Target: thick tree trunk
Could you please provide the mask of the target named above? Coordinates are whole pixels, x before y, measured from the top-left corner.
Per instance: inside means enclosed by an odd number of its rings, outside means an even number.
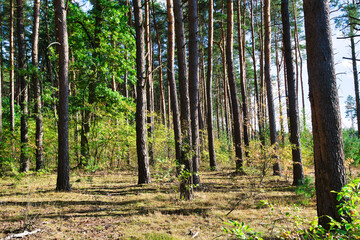
[[[304,8],[307,58],[307,63],[309,78],[309,86],[312,115],[312,121],[314,140],[315,183],[317,200],[317,211],[319,219],[319,224],[328,229],[330,228],[330,219],[326,215],[338,221],[342,221],[342,216],[339,215],[338,208],[339,203],[336,192],[339,192],[346,183],[345,162],[342,137],[341,120],[335,70],[334,69],[334,61],[332,49],[329,4],[329,0],[304,0]]]
[[[136,136],[137,134],[136,143],[137,147],[138,167],[138,184],[151,183],[150,175],[148,153],[147,147],[146,128],[146,83],[145,60],[145,32],[144,25],[145,23],[142,15],[141,0],[133,0],[135,21],[136,39],[136,54],[137,84],[136,91],[137,89],[136,110]]]
[[[292,145],[293,171],[293,185],[302,185],[304,182],[304,174],[303,170],[301,149],[300,134],[300,130],[298,105],[298,101],[296,92],[294,72],[292,51],[291,44],[291,35],[289,13],[289,4],[288,0],[282,0],[281,6],[281,10],[283,27],[283,37],[284,51],[287,70],[287,80],[288,84],[289,104],[290,126],[290,141]]]
[[[36,120],[36,134],[35,138],[36,148],[36,170],[40,170],[44,167],[43,158],[43,133],[42,110],[42,104],[41,99],[39,79],[38,70],[38,49],[39,37],[40,15],[40,0],[34,0],[34,13],[33,11],[34,17],[33,29],[32,44],[32,63],[34,70],[32,77],[34,93],[35,107],[34,112]]]
[[[200,178],[198,173],[199,169],[199,158],[200,154],[199,143],[199,83],[199,70],[198,47],[198,33],[197,35],[198,28],[197,5],[197,0],[188,0],[189,6],[188,5],[189,10],[189,85],[190,107],[191,122],[192,134],[192,149],[193,155],[192,159],[193,163],[193,184],[200,184]]]
[[[180,120],[178,102],[177,91],[175,79],[174,63],[175,45],[174,17],[173,6],[173,0],[167,0],[168,27],[167,58],[167,78],[170,90],[169,94],[171,98],[171,107],[173,115],[174,135],[175,139],[175,143],[176,159],[177,163],[180,163],[181,157],[181,135]]]
[[[191,159],[190,152],[192,140],[191,139],[190,109],[189,90],[189,86],[187,76],[186,44],[185,37],[183,17],[181,0],[174,0],[175,31],[176,39],[176,44],[178,57],[180,100],[180,105],[181,113],[180,117],[181,125],[182,136],[181,149],[182,151],[180,164],[184,166],[184,170],[191,174],[184,173],[184,178],[180,184],[180,198],[188,200],[192,200],[194,198],[192,185],[193,183],[192,173],[193,171],[193,165]]]
[[[22,114],[21,117],[21,149],[20,164],[21,162],[20,171],[25,172],[29,171],[30,164],[29,160],[28,131],[28,85],[25,74],[26,68],[26,54],[25,35],[23,10],[24,10],[23,0],[17,0],[17,31],[18,53],[18,67],[19,71],[18,75],[18,79],[21,85],[20,105]]]
[[[68,113],[69,93],[69,84],[68,80],[69,62],[68,36],[67,29],[67,25],[65,4],[65,0],[54,0],[56,36],[56,40],[61,44],[56,47],[58,47],[59,59],[59,71],[58,75],[59,79],[59,111],[58,134],[58,168],[57,185],[56,189],[59,191],[70,191],[71,189],[69,177],[69,144],[68,140],[69,130],[69,117]]]
[[[213,61],[212,57],[213,53],[213,12],[214,1],[210,0],[209,3],[209,21],[208,34],[209,32],[208,41],[208,55],[207,68],[208,66],[207,73],[207,87],[206,91],[207,95],[207,102],[208,107],[207,112],[207,119],[208,139],[209,157],[210,165],[210,169],[213,170],[217,170],[217,165],[216,160],[214,140],[213,123],[213,110],[212,91],[212,87],[213,65]]]
[[[233,131],[234,143],[236,158],[236,172],[243,172],[243,157],[242,146],[241,131],[240,108],[237,93],[237,87],[235,78],[233,58],[233,4],[232,0],[227,0],[227,30],[226,51],[226,55],[228,71],[228,76],[230,88],[232,107]]]

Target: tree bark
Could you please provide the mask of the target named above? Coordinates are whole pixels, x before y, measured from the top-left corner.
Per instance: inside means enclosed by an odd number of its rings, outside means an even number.
[[[249,147],[250,140],[249,137],[249,120],[247,95],[246,82],[246,76],[245,55],[244,57],[245,51],[244,52],[245,45],[244,47],[245,42],[243,40],[243,34],[241,24],[241,5],[240,0],[236,0],[237,6],[237,22],[238,40],[239,52],[240,74],[240,82],[241,98],[242,102],[243,124],[243,131],[244,145],[246,148]],[[248,152],[246,149],[245,154],[248,158]]]
[[[190,152],[192,140],[191,139],[190,109],[189,90],[189,86],[187,76],[186,44],[185,37],[183,17],[181,0],[174,0],[175,31],[177,52],[178,56],[179,80],[180,105],[181,113],[180,117],[181,125],[182,136],[181,149],[182,151],[180,164],[184,166],[184,170],[190,174],[185,174],[184,178],[180,184],[180,198],[188,200],[192,200],[194,198],[192,185],[193,183],[192,173],[193,171],[193,165],[191,159]]]
[[[145,0],[145,38],[146,52],[145,56],[146,60],[146,82],[148,87],[147,96],[147,106],[148,116],[147,121],[149,125],[148,130],[148,135],[149,139],[148,146],[148,153],[150,165],[154,166],[155,162],[153,142],[155,140],[153,139],[154,129],[154,93],[153,70],[153,59],[152,42],[151,37],[150,14],[150,0]]]
[[[233,133],[234,143],[236,158],[236,172],[243,173],[243,157],[242,146],[241,131],[240,108],[237,93],[237,89],[234,71],[233,54],[233,4],[232,0],[227,0],[227,29],[226,50],[226,54],[228,73],[228,77],[230,88],[232,107],[233,115],[232,113],[233,125]]]
[[[15,116],[14,105],[15,93],[14,66],[14,51],[15,53],[14,46],[14,0],[10,0],[10,17],[9,21],[10,21],[9,33],[10,37],[9,44],[10,48],[9,51],[9,55],[10,75],[10,129],[13,133],[14,132],[15,122]]]
[[[21,172],[25,172],[29,171],[30,164],[29,160],[28,131],[28,84],[26,80],[25,72],[27,67],[26,66],[26,54],[25,35],[24,20],[23,11],[24,9],[23,0],[17,0],[17,32],[18,54],[18,70],[19,68],[18,79],[21,86],[20,105],[22,114],[21,117],[21,147],[20,145],[21,150],[20,163],[21,163],[20,170]]]
[[[208,66],[207,73],[207,88],[206,90],[208,106],[207,113],[207,119],[208,139],[209,157],[210,165],[210,169],[216,171],[217,169],[214,140],[213,123],[213,110],[212,91],[212,87],[213,65],[213,38],[214,40],[213,31],[213,14],[214,0],[209,0],[209,20],[208,35],[209,33],[208,40],[208,55],[207,68]]]
[[[68,140],[69,130],[69,117],[68,113],[69,93],[69,83],[68,79],[69,63],[69,59],[68,38],[66,14],[65,1],[63,0],[54,0],[55,17],[56,40],[61,44],[57,46],[59,55],[59,62],[58,60],[59,68],[58,76],[59,78],[59,104],[58,141],[58,168],[57,185],[56,189],[59,191],[70,191],[71,189],[69,177],[69,144]]]
[[[176,159],[177,163],[180,163],[181,157],[181,135],[180,120],[178,102],[177,91],[175,79],[174,63],[175,43],[174,19],[173,4],[173,0],[167,0],[167,4],[168,26],[168,31],[167,54],[167,78],[169,84],[170,90],[169,94],[171,98],[171,107],[173,115],[174,135],[175,139],[175,143]]]
[[[293,59],[291,43],[291,32],[290,27],[289,8],[289,4],[288,0],[282,0],[281,5],[281,11],[283,27],[283,36],[284,52],[287,70],[288,93],[289,97],[289,104],[290,126],[290,141],[292,145],[293,172],[293,185],[302,185],[304,182],[304,174],[302,162],[301,146],[300,137],[300,130],[298,105],[298,101],[296,91],[294,71],[293,64]]]
[[[198,173],[200,161],[199,160],[200,153],[199,144],[199,75],[198,77],[199,71],[198,46],[198,27],[197,4],[197,0],[188,0],[189,20],[189,85],[190,107],[191,122],[192,134],[192,149],[193,155],[192,159],[193,163],[193,184],[200,184],[200,177]]]
[[[343,147],[340,110],[339,109],[339,101],[336,83],[336,76],[334,68],[334,61],[332,49],[329,4],[328,0],[304,0],[304,8],[307,58],[307,63],[309,79],[309,86],[312,115],[312,121],[314,140],[315,183],[317,200],[317,211],[319,219],[319,224],[328,230],[330,227],[330,220],[327,216],[331,217],[337,221],[342,221],[338,211],[339,202],[335,192],[339,192],[346,183],[345,162]]]
[[[36,132],[35,136],[36,150],[36,170],[40,170],[44,167],[43,156],[43,133],[42,110],[42,104],[41,99],[39,79],[38,70],[38,49],[39,37],[40,15],[40,0],[34,0],[34,8],[33,12],[34,20],[33,26],[32,47],[32,63],[34,70],[32,74],[33,87],[34,93],[35,107],[34,112],[36,120]]]
[[[141,0],[133,0],[135,21],[136,39],[136,57],[137,83],[136,90],[137,88],[136,111],[136,136],[137,134],[136,142],[137,146],[138,168],[138,184],[145,184],[151,182],[150,175],[148,153],[147,147],[146,128],[146,81],[145,58],[145,33],[144,24],[146,24],[143,19],[142,12],[141,4]]]
[[[264,15],[265,37],[264,51],[265,55],[265,66],[264,70],[266,87],[267,91],[268,109],[269,118],[270,138],[270,142],[272,146],[276,147],[277,142],[276,131],[275,111],[274,108],[272,88],[272,82],[270,70],[271,66],[271,29],[270,14],[270,10],[271,0],[264,0]],[[281,175],[281,170],[279,160],[277,156],[273,156],[276,160],[273,166],[273,171],[274,175]]]

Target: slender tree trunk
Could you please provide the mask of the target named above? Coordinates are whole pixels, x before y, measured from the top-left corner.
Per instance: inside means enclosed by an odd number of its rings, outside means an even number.
[[[177,163],[180,163],[181,157],[181,137],[180,120],[178,102],[177,91],[175,79],[174,63],[175,45],[174,17],[173,6],[173,0],[167,0],[167,4],[168,26],[168,31],[167,54],[167,77],[168,83],[170,87],[170,92],[168,92],[171,98],[171,107],[173,115],[174,135],[175,139],[175,143],[176,159]],[[170,105],[169,108],[170,110]]]
[[[289,99],[289,104],[290,126],[290,141],[292,145],[293,171],[293,185],[302,185],[304,182],[304,174],[303,170],[301,149],[300,134],[300,126],[299,122],[298,109],[298,101],[297,96],[295,92],[296,91],[294,73],[293,64],[293,60],[291,44],[291,32],[290,27],[289,8],[289,4],[288,0],[282,0],[281,5],[281,9],[283,28],[283,37],[284,51],[287,70],[287,76]]]
[[[3,79],[4,75],[3,70],[3,6],[0,6],[0,15],[1,13],[0,20],[0,39],[1,37],[0,46],[0,142],[2,141],[3,131],[3,122],[2,114],[3,110],[2,107],[2,103]],[[1,168],[1,164],[0,162],[0,166]]]
[[[271,0],[264,0],[264,14],[265,36],[265,43],[264,47],[265,59],[265,70],[264,68],[266,86],[267,90],[268,108],[269,119],[270,137],[270,141],[272,146],[276,145],[277,142],[276,137],[276,128],[275,113],[273,99],[272,87],[272,83],[270,71],[271,65],[271,29],[270,14],[270,10]],[[273,171],[274,175],[281,175],[281,172],[279,160],[277,156],[273,156],[277,159],[273,166]]]
[[[238,36],[239,52],[240,74],[240,82],[241,96],[242,102],[243,124],[243,132],[244,144],[247,149],[249,146],[250,139],[249,138],[249,120],[247,95],[246,82],[246,71],[244,51],[245,46],[244,46],[242,29],[241,26],[241,11],[240,0],[236,0],[237,6],[237,26]],[[245,151],[246,156],[248,156],[248,151]]]
[[[164,86],[163,77],[162,58],[162,52],[160,35],[156,19],[155,14],[154,0],[152,0],[152,9],[154,26],[156,34],[156,38],[158,47],[159,61],[159,76],[160,104],[160,113],[162,118],[162,122],[166,129],[166,106],[165,101]]]
[[[59,59],[59,109],[58,138],[58,168],[57,185],[56,189],[59,191],[70,191],[71,189],[69,177],[69,144],[68,140],[69,130],[68,100],[69,94],[68,72],[69,70],[69,58],[68,39],[67,26],[65,2],[64,0],[54,0],[55,16],[56,40],[61,44],[56,47],[58,47]]]
[[[10,37],[9,44],[10,48],[9,51],[10,51],[9,55],[10,75],[10,129],[13,133],[15,130],[15,113],[14,108],[15,90],[14,69],[14,51],[15,53],[14,46],[14,0],[10,0],[10,17],[9,21],[10,21],[9,33]]]
[[[184,165],[184,170],[191,174],[185,174],[184,178],[180,184],[180,199],[192,200],[194,198],[192,185],[193,183],[192,172],[193,174],[193,165],[190,154],[191,144],[192,143],[191,136],[190,111],[189,86],[187,76],[186,44],[185,37],[183,17],[182,6],[181,0],[174,0],[175,31],[177,52],[178,56],[179,80],[180,105],[181,113],[180,117],[181,125],[182,136],[181,149],[182,151],[180,164]]]
[[[279,60],[278,41],[278,33],[276,30],[275,35],[275,44],[276,62],[277,78],[278,94],[279,104],[280,122],[280,134],[281,143],[284,147],[285,144],[284,127],[283,113],[282,108],[282,102],[281,98],[282,98],[281,93],[280,70],[281,72],[281,63]],[[275,25],[275,20],[274,23]]]
[[[137,134],[136,143],[137,147],[138,167],[138,184],[151,183],[150,175],[148,153],[147,147],[146,130],[146,81],[145,58],[145,33],[144,24],[146,24],[143,19],[141,4],[141,0],[133,0],[135,21],[136,39],[136,47],[137,85],[136,114],[136,136]]]
[[[359,84],[357,67],[356,56],[356,47],[353,35],[350,39],[351,43],[352,60],[353,70],[354,81],[355,93],[356,111],[357,115],[358,133],[358,138],[360,138],[360,103]],[[351,26],[353,26],[352,24]],[[352,30],[351,32],[353,32]]]
[[[233,123],[233,132],[234,142],[236,157],[236,172],[243,172],[243,157],[242,146],[241,131],[240,108],[238,100],[236,83],[234,71],[233,56],[233,4],[232,0],[227,0],[227,30],[226,51],[226,55],[228,71],[228,75],[231,95],[232,107],[233,115],[232,113]]]
[[[23,4],[23,0],[17,0],[17,31],[18,53],[18,68],[19,70],[18,79],[21,85],[21,89],[20,104],[22,114],[21,119],[21,152],[20,161],[21,165],[20,170],[21,172],[25,172],[29,171],[30,164],[29,160],[28,132],[28,85],[25,74],[26,68],[26,56],[25,35],[24,22],[23,9],[24,5]]]
[[[38,49],[39,37],[40,15],[40,0],[34,0],[34,13],[33,11],[34,17],[33,31],[32,46],[32,63],[34,70],[32,74],[33,87],[34,91],[35,107],[34,112],[36,120],[36,134],[35,138],[36,148],[36,170],[40,170],[44,167],[43,158],[43,134],[42,109],[42,104],[41,99],[39,79],[38,70]]]
[[[212,60],[213,52],[213,14],[214,0],[209,0],[209,20],[208,35],[209,33],[208,40],[208,55],[207,68],[208,66],[207,75],[207,103],[208,108],[207,111],[207,121],[208,137],[208,141],[210,168],[212,170],[217,170],[217,165],[216,160],[214,140],[213,123],[213,110],[212,91],[212,87],[213,65],[213,58]]]
[[[307,63],[309,78],[309,86],[312,115],[312,121],[314,140],[315,185],[316,187],[318,222],[326,229],[330,228],[330,217],[340,222],[344,216],[339,215],[338,208],[339,203],[336,192],[339,192],[346,183],[345,160],[343,148],[341,120],[335,70],[334,69],[334,61],[332,49],[329,4],[329,0],[304,0],[304,8],[306,39]]]
[[[149,136],[148,149],[149,161],[152,166],[155,164],[154,149],[153,144],[154,138],[153,140],[154,128],[154,91],[153,72],[152,74],[153,68],[153,56],[151,36],[150,15],[150,0],[145,0],[145,38],[146,52],[145,56],[146,60],[146,83],[148,84],[147,101],[147,106],[148,116],[147,120],[149,125],[148,130],[148,138]]]

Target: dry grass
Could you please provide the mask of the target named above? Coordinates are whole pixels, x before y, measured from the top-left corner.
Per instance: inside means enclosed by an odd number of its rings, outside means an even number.
[[[30,175],[17,180],[13,178],[6,178],[0,179],[0,238],[5,237],[15,232],[22,232],[26,230],[40,229],[41,231],[28,237],[28,239],[191,239],[193,234],[198,233],[195,239],[231,239],[223,231],[224,221],[233,220],[242,221],[257,231],[262,232],[262,236],[273,238],[281,236],[284,232],[296,229],[297,217],[313,219],[315,215],[315,204],[314,200],[295,193],[293,187],[283,178],[267,176],[261,185],[258,177],[232,175],[231,170],[224,170],[217,172],[203,172],[201,176],[202,184],[195,194],[195,200],[190,202],[179,200],[179,195],[177,191],[178,184],[175,179],[153,179],[153,184],[138,186],[136,172],[128,171],[87,173],[73,172],[71,176],[72,193],[55,192],[56,174]]]

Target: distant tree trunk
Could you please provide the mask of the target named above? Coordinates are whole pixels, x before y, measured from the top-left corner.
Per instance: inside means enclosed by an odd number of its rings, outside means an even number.
[[[193,168],[193,184],[200,184],[200,177],[198,173],[199,169],[200,160],[199,159],[200,154],[199,143],[199,69],[198,46],[198,27],[197,4],[197,0],[188,0],[189,16],[189,86],[190,106],[191,122],[192,134]]]
[[[30,163],[29,161],[28,130],[28,84],[26,80],[25,74],[26,68],[26,50],[25,35],[23,10],[24,10],[23,0],[17,0],[17,31],[18,53],[18,71],[19,69],[18,77],[21,87],[20,105],[22,114],[21,117],[21,152],[20,161],[21,165],[20,170],[21,172],[25,172],[29,171],[29,167]]]
[[[10,17],[9,21],[10,21],[9,33],[10,37],[9,44],[10,48],[9,51],[9,55],[10,75],[10,129],[13,133],[14,132],[15,122],[15,113],[14,109],[15,101],[14,103],[15,95],[15,90],[14,69],[14,51],[15,53],[14,46],[14,0],[10,0]]]
[[[174,62],[175,44],[174,18],[173,5],[173,0],[167,0],[168,27],[167,58],[167,79],[170,86],[170,90],[169,94],[171,98],[171,107],[173,115],[174,134],[175,140],[175,145],[176,157],[177,163],[180,163],[181,157],[181,137],[180,120],[178,103],[176,83],[175,80]],[[170,114],[169,117],[170,119]]]
[[[191,174],[185,175],[189,177],[187,177],[182,180],[180,184],[180,198],[188,200],[192,200],[194,198],[192,185],[193,183],[192,173],[193,171],[193,166],[192,161],[190,156],[191,142],[192,144],[191,135],[190,112],[189,87],[187,77],[186,45],[184,27],[182,8],[181,0],[174,0],[175,31],[176,39],[176,43],[178,58],[179,87],[180,99],[180,105],[181,113],[180,117],[181,125],[182,136],[181,149],[182,151],[180,164],[184,166],[184,170]]]
[[[356,54],[356,47],[353,34],[353,25],[350,25],[351,29],[351,33],[352,35],[350,39],[351,43],[352,62],[353,68],[354,83],[355,91],[356,113],[357,115],[358,133],[358,138],[360,138],[360,107],[359,84],[357,67]]]
[[[345,162],[343,147],[340,111],[338,93],[336,83],[336,76],[334,68],[334,61],[332,49],[329,4],[329,0],[304,0],[305,31],[306,35],[307,64],[309,77],[309,85],[314,141],[315,184],[316,188],[318,221],[324,228],[329,229],[330,217],[340,222],[344,216],[339,216],[338,209],[339,202],[335,192],[339,192],[346,183]]]
[[[162,122],[166,128],[166,107],[165,100],[164,87],[163,76],[162,57],[162,52],[160,35],[156,19],[155,14],[154,0],[152,0],[153,16],[154,27],[156,32],[156,38],[158,47],[159,61],[159,80],[160,100],[160,113],[162,118]]]
[[[34,91],[35,107],[34,112],[36,120],[36,134],[35,138],[36,148],[36,170],[40,170],[44,167],[43,158],[43,130],[42,113],[42,109],[41,105],[42,105],[40,92],[40,88],[38,72],[38,47],[39,37],[40,15],[40,0],[34,0],[34,13],[33,11],[34,17],[33,31],[32,42],[32,63],[34,70],[32,74],[33,87]]]
[[[276,137],[276,128],[275,113],[273,99],[272,87],[272,83],[270,71],[271,63],[271,29],[270,14],[270,10],[271,0],[264,0],[264,14],[265,36],[265,43],[264,47],[265,59],[265,66],[264,70],[265,76],[265,80],[267,89],[268,109],[269,119],[270,137],[270,141],[272,146],[276,145],[277,142]],[[280,163],[276,155],[276,161],[273,166],[273,171],[274,175],[281,175]]]
[[[59,71],[58,75],[59,79],[59,110],[58,133],[58,168],[57,185],[56,189],[59,191],[70,191],[71,189],[69,177],[69,145],[68,140],[69,128],[68,101],[69,93],[69,84],[68,80],[69,62],[68,39],[65,0],[54,0],[55,17],[56,40],[61,44],[57,46],[59,55]]]
[[[260,112],[261,105],[260,107],[259,93],[258,88],[257,69],[256,64],[257,66],[256,60],[256,56],[255,52],[256,52],[255,42],[254,23],[254,11],[253,0],[250,0],[251,20],[251,29],[252,49],[252,59],[253,63],[254,79],[255,98],[256,100],[256,110],[258,122],[259,132],[260,137],[262,134],[262,126],[260,120],[261,116]]]
[[[147,147],[146,128],[146,81],[145,58],[145,35],[144,22],[142,13],[141,0],[133,0],[135,21],[136,39],[136,48],[137,82],[137,88],[136,111],[136,143],[137,147],[138,167],[138,184],[151,183],[150,175],[148,153]]]
[[[283,28],[283,36],[284,52],[287,70],[287,80],[288,84],[289,104],[290,126],[290,141],[292,145],[293,171],[293,185],[302,185],[304,182],[304,174],[303,170],[301,149],[300,134],[300,126],[299,122],[298,109],[298,101],[296,93],[295,79],[294,75],[293,60],[291,44],[291,35],[289,13],[289,4],[288,0],[282,0],[281,5],[281,9]]]
[[[153,144],[154,138],[153,140],[154,128],[154,93],[153,70],[153,61],[152,42],[151,37],[150,14],[150,0],[145,0],[145,38],[146,52],[145,56],[146,60],[146,83],[148,84],[147,99],[147,106],[148,116],[147,121],[149,125],[148,130],[148,134],[149,140],[148,147],[149,161],[152,166],[155,164],[154,149]]]
[[[236,159],[236,172],[243,172],[243,157],[242,146],[241,131],[240,108],[237,93],[237,89],[234,71],[233,54],[233,4],[232,0],[227,0],[227,30],[226,51],[226,55],[228,71],[228,76],[230,88],[232,107],[233,129],[234,145],[235,149]]]
[[[281,143],[284,147],[285,144],[284,127],[283,111],[282,107],[281,92],[280,73],[281,69],[281,63],[279,60],[278,38],[278,33],[276,30],[275,35],[275,50],[276,58],[275,56],[276,62],[277,79],[278,93],[279,105],[280,123],[280,137]],[[275,25],[275,20],[274,23]]]
[[[297,53],[296,62],[298,57],[299,59],[299,64],[298,63],[296,65],[298,66],[299,65],[299,69],[298,76],[296,77],[299,77],[301,87],[302,105],[302,119],[304,128],[306,127],[306,123],[305,104],[305,99],[304,90],[302,72],[303,67],[302,66],[303,61],[302,58],[300,44],[298,29],[297,23],[297,19],[298,17],[296,11],[296,1],[293,1],[294,24],[294,28],[295,48],[295,52]],[[295,93],[298,95],[298,92]]]
[[[209,36],[208,37],[208,55],[207,68],[208,66],[207,75],[207,89],[206,89],[208,105],[207,116],[208,139],[210,168],[212,170],[217,170],[217,166],[216,159],[214,142],[213,121],[213,111],[212,90],[212,86],[213,66],[213,62],[212,58],[213,52],[213,12],[214,2],[215,1],[211,0],[209,2],[209,23],[208,32]]]

